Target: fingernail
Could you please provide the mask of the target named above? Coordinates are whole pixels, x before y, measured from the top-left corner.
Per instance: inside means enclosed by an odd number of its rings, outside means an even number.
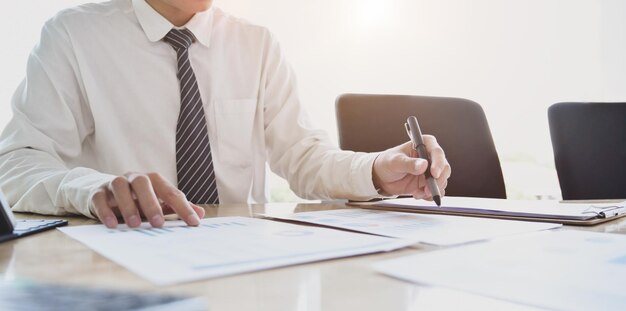
[[[106,227],[111,228],[115,228],[117,225],[117,220],[115,217],[111,216],[106,216],[103,221]]]
[[[140,218],[136,215],[131,215],[128,219],[128,226],[132,227],[136,227],[140,225],[141,223],[141,222]]]
[[[195,226],[199,225],[200,221],[200,220],[196,213],[191,213],[187,218],[187,223],[190,225]]]
[[[160,227],[163,225],[164,221],[163,217],[161,215],[157,214],[151,218],[150,222],[153,227]]]

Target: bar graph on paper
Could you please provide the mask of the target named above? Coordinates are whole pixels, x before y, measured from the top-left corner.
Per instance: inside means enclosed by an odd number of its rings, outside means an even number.
[[[146,227],[148,228],[139,228],[135,229],[133,228],[111,229],[107,231],[109,234],[130,233],[134,233],[146,236],[155,237],[170,233],[174,233],[178,231],[182,231],[183,232],[191,230],[195,230],[195,227],[192,227],[184,225],[180,225],[178,226],[173,226],[158,228]],[[226,222],[211,224],[200,224],[201,227],[214,228],[224,228],[240,226],[246,226],[246,224],[240,222],[236,222]]]
[[[106,257],[156,284],[170,284],[306,262],[390,250],[408,245],[409,243],[388,238],[313,227],[296,225],[259,219],[236,217],[203,219],[198,227],[187,226],[181,221],[169,222],[162,228],[152,228],[147,224],[142,224],[141,228],[132,229],[122,226],[118,229],[108,229],[101,225],[66,227],[62,231]]]
[[[440,245],[451,245],[489,239],[502,236],[556,228],[562,226],[558,224],[502,220],[442,215],[407,213],[378,210],[352,208],[298,213],[283,215],[265,215],[269,217],[305,222],[391,237],[407,239],[429,244]]]

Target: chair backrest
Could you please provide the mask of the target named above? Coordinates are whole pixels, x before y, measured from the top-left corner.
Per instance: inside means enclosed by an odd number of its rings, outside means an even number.
[[[568,102],[554,104],[548,108],[548,118],[556,168],[558,176],[563,199],[568,200],[603,199],[626,199],[626,103],[582,103]]]
[[[481,106],[472,101],[458,98],[393,95],[345,94],[338,97],[336,107],[340,147],[345,150],[368,152],[381,151],[405,142],[409,140],[404,125],[408,116],[415,115],[418,119],[423,133],[434,135],[444,150],[453,170],[445,194],[451,196],[459,196],[493,198],[506,198],[506,191],[499,159],[485,115]]]

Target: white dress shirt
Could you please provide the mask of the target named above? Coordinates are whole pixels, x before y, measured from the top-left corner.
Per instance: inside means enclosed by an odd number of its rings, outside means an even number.
[[[13,117],[0,138],[0,184],[14,210],[51,214],[79,213],[92,217],[89,208],[93,192],[116,176],[129,172],[157,172],[176,185],[175,136],[180,100],[175,51],[161,40],[173,26],[143,0],[115,0],[110,2],[84,5],[61,12],[47,22],[43,28],[40,41],[29,56],[26,76],[12,99]],[[215,7],[194,16],[185,26],[198,39],[189,49],[190,60],[197,79],[206,115],[220,201],[224,203],[267,203],[266,164],[275,172],[289,181],[292,190],[301,197],[323,199],[338,198],[367,199],[378,195],[372,183],[372,166],[376,155],[341,151],[331,144],[326,134],[313,128],[298,98],[295,77],[276,41],[268,30],[231,16]]]

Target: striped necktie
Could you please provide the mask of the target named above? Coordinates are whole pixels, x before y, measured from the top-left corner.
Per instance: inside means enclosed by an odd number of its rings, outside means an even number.
[[[195,75],[190,63],[188,49],[195,39],[192,33],[187,29],[173,29],[164,37],[164,41],[171,45],[177,53],[177,63],[178,69],[177,74],[180,86],[181,103],[176,132],[176,157],[178,188],[185,193],[189,201],[196,204],[220,204],[218,196],[205,115]]]

